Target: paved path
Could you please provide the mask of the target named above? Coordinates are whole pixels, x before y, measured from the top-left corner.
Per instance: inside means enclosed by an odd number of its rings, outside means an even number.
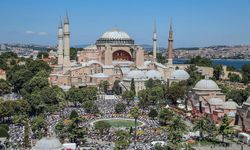
[[[216,147],[206,146],[194,147],[196,150],[250,150],[250,147],[246,145],[243,145],[243,149],[242,149],[241,145],[237,145],[235,144],[229,147],[225,147],[215,146]]]

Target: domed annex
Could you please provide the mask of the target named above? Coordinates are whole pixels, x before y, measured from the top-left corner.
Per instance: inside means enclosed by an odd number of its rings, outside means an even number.
[[[106,32],[97,40],[96,45],[102,45],[109,44],[113,45],[128,44],[134,44],[134,40],[125,32],[118,29],[113,29],[110,31]]]
[[[162,78],[162,76],[160,72],[155,70],[150,70],[145,73],[147,74],[145,74],[148,79],[152,78],[153,79],[157,79],[161,80]]]
[[[35,147],[33,147],[33,150],[62,150],[63,148],[63,146],[57,138],[53,137],[45,137],[43,138],[36,143]]]
[[[146,79],[146,75],[144,74],[145,73],[139,70],[133,70],[131,71],[127,74],[127,79],[134,79],[132,78],[137,79]]]
[[[220,106],[225,102],[220,98],[210,98],[212,99],[208,99],[210,100],[208,101],[210,105]]]
[[[250,105],[250,95],[244,103],[248,105]]]
[[[194,90],[207,91],[216,91],[221,90],[218,86],[213,80],[207,79],[204,79],[200,80],[200,81],[196,83],[195,87],[193,88]]]
[[[184,70],[174,70],[176,71],[172,71],[174,72],[172,73],[170,78],[173,79],[182,80],[186,80],[191,76]]]
[[[222,104],[221,108],[223,109],[236,110],[238,105],[238,104],[231,99],[229,99],[229,100]]]

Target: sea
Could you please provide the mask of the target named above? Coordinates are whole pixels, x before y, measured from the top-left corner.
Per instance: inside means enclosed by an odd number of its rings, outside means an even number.
[[[250,64],[250,59],[212,59],[212,61],[213,65],[217,65],[219,64],[223,65],[232,66],[238,70],[240,70],[243,65],[246,64]],[[183,64],[189,59],[174,59],[173,62],[175,64]]]

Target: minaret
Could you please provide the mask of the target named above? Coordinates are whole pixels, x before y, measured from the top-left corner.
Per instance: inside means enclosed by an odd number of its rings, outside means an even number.
[[[64,62],[63,58],[64,60],[63,55],[63,31],[61,17],[60,17],[58,29],[58,52],[57,50],[58,56],[58,65],[62,65],[61,66],[63,65],[63,60]]]
[[[64,41],[64,54],[63,69],[63,73],[66,73],[70,68],[70,38],[69,25],[69,21],[68,14],[66,14],[66,17],[64,21],[64,39],[63,37]]]
[[[154,28],[153,37],[153,55],[154,61],[157,61],[157,37],[156,24],[154,24]]]
[[[171,65],[173,64],[172,56],[173,44],[173,36],[172,23],[170,25],[169,35],[168,42],[168,64]]]

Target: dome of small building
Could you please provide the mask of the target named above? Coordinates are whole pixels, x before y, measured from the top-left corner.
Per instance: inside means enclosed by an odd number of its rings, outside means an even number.
[[[231,99],[229,99],[229,100],[223,103],[221,107],[222,109],[226,109],[235,110],[237,109],[238,104]]]
[[[146,75],[144,74],[145,73],[139,70],[134,70],[130,71],[127,75],[128,80],[129,79],[134,79],[132,78],[137,79],[146,79]]]
[[[212,98],[208,100],[209,104],[212,105],[220,106],[225,102],[220,98]]]
[[[212,90],[210,91],[217,90],[222,90],[218,87],[217,83],[212,80],[208,79],[204,79],[200,80],[200,81],[196,83],[195,87],[192,89],[197,90]]]
[[[182,80],[186,80],[191,76],[184,70],[177,70],[173,71],[170,78],[173,79]]]
[[[250,104],[250,95],[244,103]]]
[[[160,72],[155,70],[150,70],[145,73],[147,74],[145,74],[148,79],[152,78],[153,79],[162,79],[162,76]]]
[[[97,46],[95,45],[89,45],[87,46],[83,49],[90,50],[96,50],[97,48]]]
[[[35,147],[32,148],[35,150],[59,150],[63,149],[63,145],[60,143],[59,139],[58,139],[54,137],[45,137],[43,138],[36,143]]]
[[[128,35],[129,34],[125,32],[118,29],[113,29],[110,31],[108,31],[103,34],[102,35],[97,41],[96,43],[97,45],[114,44],[134,44],[134,40]]]

